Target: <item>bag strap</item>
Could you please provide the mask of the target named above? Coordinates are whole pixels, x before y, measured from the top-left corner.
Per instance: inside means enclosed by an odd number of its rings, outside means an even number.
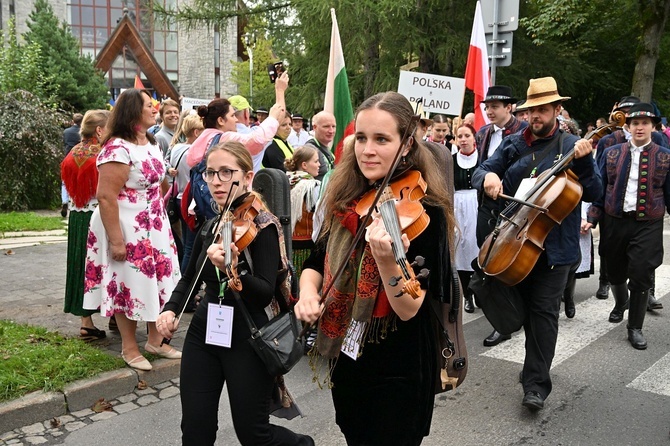
[[[177,187],[177,182],[176,178],[173,178],[173,182],[172,187],[171,196],[176,198],[175,191],[176,185]],[[188,151],[188,148],[182,152],[177,161],[175,168],[178,168],[179,165],[181,160],[186,152]]]
[[[251,337],[255,339],[261,335],[261,333],[256,326],[246,306],[239,293],[235,290],[231,289],[235,298],[238,303],[238,306],[241,311],[244,318],[249,328],[251,333]]]

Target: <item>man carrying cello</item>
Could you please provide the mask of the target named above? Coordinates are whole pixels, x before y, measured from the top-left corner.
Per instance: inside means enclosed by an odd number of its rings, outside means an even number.
[[[561,103],[570,97],[560,97],[554,77],[530,79],[525,107],[530,113],[528,128],[505,139],[492,157],[482,163],[473,175],[472,184],[495,200],[499,198],[499,194],[514,195],[544,171],[550,169],[556,160],[569,155],[574,149],[574,158],[568,167],[576,175],[583,190],[582,200],[595,202],[602,193],[602,184],[591,153],[593,149],[590,142],[561,131],[557,118],[561,110]],[[524,392],[522,404],[533,411],[543,409],[545,400],[553,389],[549,373],[554,355],[558,331],[560,300],[566,285],[570,268],[579,260],[580,207],[576,206],[559,224],[550,229],[546,237],[541,255],[526,277],[515,286],[523,298],[526,312],[524,323],[526,354],[521,378]]]

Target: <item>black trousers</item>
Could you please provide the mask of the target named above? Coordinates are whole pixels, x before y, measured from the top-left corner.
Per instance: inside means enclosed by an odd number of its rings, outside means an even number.
[[[523,369],[522,379],[524,392],[531,391],[537,391],[545,398],[549,395],[552,389],[550,370],[555,352],[556,343],[558,334],[558,321],[560,306],[560,301],[567,283],[569,273],[572,265],[550,266],[546,264],[546,256],[542,255],[529,275],[517,287],[523,296],[527,312],[524,328],[526,338],[525,345],[526,352]]]
[[[653,286],[652,277],[655,270],[663,262],[663,219],[652,221],[638,221],[633,217],[616,218],[605,214],[603,224],[601,228],[601,254],[605,257],[607,264],[608,281],[615,286],[624,283],[628,280],[628,288],[632,291],[647,291]]]
[[[250,331],[238,309],[235,309],[231,348],[219,347],[205,344],[207,302],[198,307],[186,335],[181,363],[180,392],[182,411],[182,444],[186,446],[197,445],[211,445],[215,443],[218,426],[218,414],[219,400],[225,382],[227,386],[234,428],[239,441],[243,446],[278,445],[297,445],[300,438],[290,430],[269,423],[270,404],[274,385],[274,378],[269,375],[263,363],[247,341],[250,336]]]

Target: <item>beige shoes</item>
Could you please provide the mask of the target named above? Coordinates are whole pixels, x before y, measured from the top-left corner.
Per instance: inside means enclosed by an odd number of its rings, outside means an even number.
[[[148,360],[141,355],[129,360],[122,354],[122,358],[128,366],[132,368],[137,370],[148,371],[152,370],[152,366]]]
[[[182,355],[182,352],[175,349],[173,347],[165,346],[169,348],[166,349],[158,347],[152,345],[147,342],[145,345],[145,351],[149,353],[153,354],[169,359],[181,359]]]

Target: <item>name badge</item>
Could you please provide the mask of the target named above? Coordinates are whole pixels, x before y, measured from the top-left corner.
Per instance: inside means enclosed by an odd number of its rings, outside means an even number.
[[[346,334],[343,340],[341,348],[341,352],[355,360],[357,359],[359,355],[360,345],[362,341],[362,338],[366,323],[352,320],[349,326]]]
[[[209,302],[208,306],[206,332],[205,340],[206,344],[219,346],[229,348],[231,347],[232,331],[234,308],[229,306]]]

